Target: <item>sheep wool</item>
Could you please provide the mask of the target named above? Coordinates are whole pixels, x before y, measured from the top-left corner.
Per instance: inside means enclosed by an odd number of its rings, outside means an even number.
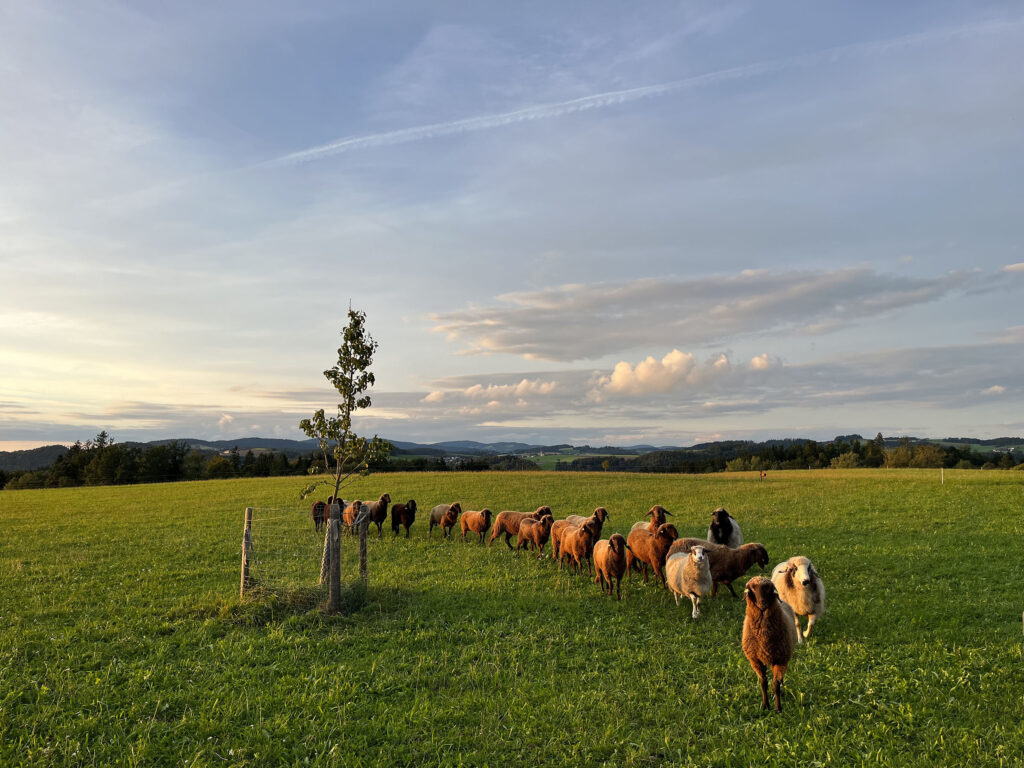
[[[709,562],[704,547],[694,546],[688,554],[678,553],[667,558],[665,567],[667,584],[674,596],[677,606],[680,602],[680,597],[689,597],[692,605],[692,619],[697,619],[700,614],[700,598],[709,594],[713,586]]]
[[[809,636],[812,627],[825,611],[825,587],[813,564],[807,557],[795,556],[773,568],[771,579],[782,600],[789,605],[795,615],[794,619],[796,627],[798,642],[802,643],[805,638]],[[808,620],[806,630],[801,630],[799,616],[806,616]]]

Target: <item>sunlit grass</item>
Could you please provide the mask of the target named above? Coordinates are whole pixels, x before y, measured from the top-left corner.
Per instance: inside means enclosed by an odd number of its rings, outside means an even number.
[[[316,611],[319,545],[295,478],[0,493],[0,765],[33,765],[420,765],[1015,765],[1024,751],[1021,610],[1024,477],[1014,472],[960,472],[912,471],[772,472],[764,483],[753,473],[690,476],[555,473],[401,474],[370,477],[345,496],[417,498],[421,510],[410,540],[370,536],[370,589],[363,606],[335,618]],[[740,520],[746,539],[763,542],[775,563],[797,553],[812,557],[827,583],[829,607],[810,642],[798,649],[789,675],[783,715],[761,713],[756,681],[738,646],[744,606],[726,596],[710,602],[698,623],[653,584],[627,583],[620,604],[603,596],[594,583],[524,554],[426,536],[426,513],[433,504],[460,500],[465,509],[529,509],[548,503],[559,517],[605,505],[613,514],[605,531],[624,531],[654,503],[666,505],[682,535],[704,535],[711,510],[722,504]],[[260,599],[238,605],[240,543],[244,507],[254,506]],[[343,539],[346,573],[355,574],[356,541]]]

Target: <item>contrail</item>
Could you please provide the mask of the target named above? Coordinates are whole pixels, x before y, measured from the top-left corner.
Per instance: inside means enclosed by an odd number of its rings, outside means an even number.
[[[347,152],[406,143],[483,130],[566,115],[731,81],[740,80],[825,62],[908,47],[945,39],[966,38],[998,33],[1024,24],[1024,18],[960,27],[934,30],[893,38],[850,44],[804,54],[723,69],[683,79],[645,86],[604,92],[566,101],[535,106],[518,110],[341,139],[285,155],[259,164],[265,166],[289,165],[308,162]]]

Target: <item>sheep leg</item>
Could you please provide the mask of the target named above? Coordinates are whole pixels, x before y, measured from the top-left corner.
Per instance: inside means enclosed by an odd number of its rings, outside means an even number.
[[[621,601],[621,593],[620,589],[621,583],[621,577],[616,577],[616,589],[617,599]],[[609,595],[611,594],[610,583],[609,585]]]
[[[783,679],[786,669],[786,665],[782,664],[772,665],[773,679],[773,688],[775,699],[775,708],[777,712],[782,712],[782,707],[781,699],[782,691],[782,685]]]
[[[407,539],[410,538],[410,529],[407,525],[406,527],[406,537]]]
[[[675,602],[675,606],[679,606],[680,601],[679,600],[679,594],[674,592],[673,591],[673,595]]]
[[[733,587],[731,582],[724,582],[729,589],[735,599],[740,599],[739,595],[737,595]]]
[[[802,631],[800,625],[799,616],[794,614],[794,621],[796,629],[797,640],[798,644],[803,643],[805,635]],[[808,627],[809,630],[809,624]]]
[[[691,615],[692,619],[696,620],[700,614],[699,605],[700,597],[693,594],[690,594],[691,601],[693,610]]]
[[[511,543],[510,544],[511,535],[509,532],[505,532],[505,542],[509,549],[511,550],[513,549]]]
[[[753,669],[758,676],[762,698],[762,709],[766,709],[769,707],[767,682],[766,673],[766,666],[756,659],[751,659],[750,663]]]
[[[810,614],[808,617],[808,621],[806,629],[803,633],[805,639],[809,636],[811,629],[817,618],[817,614]]]

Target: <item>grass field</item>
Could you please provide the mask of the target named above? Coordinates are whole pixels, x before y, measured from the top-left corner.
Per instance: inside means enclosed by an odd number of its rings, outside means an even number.
[[[277,603],[237,604],[242,509],[255,506],[260,577],[301,585],[317,577],[316,544],[296,478],[0,493],[0,765],[490,765],[759,765],[1020,765],[1024,756],[1022,626],[1024,475],[1011,472],[947,472],[942,486],[936,470],[773,472],[765,483],[748,473],[690,476],[549,473],[395,474],[367,478],[345,496],[368,497],[387,489],[397,501],[415,497],[422,509],[411,540],[370,539],[370,589],[366,605],[349,615],[330,618]],[[623,531],[655,502],[666,505],[682,535],[703,535],[712,509],[722,504],[741,521],[746,539],[764,542],[774,563],[798,553],[812,557],[828,586],[828,612],[792,660],[782,714],[762,713],[755,677],[738,647],[744,606],[726,595],[708,603],[697,623],[656,585],[624,584],[621,604],[604,597],[589,580],[558,571],[551,561],[426,536],[426,508],[456,498],[467,508],[553,508],[557,517],[608,506],[610,531]]]

